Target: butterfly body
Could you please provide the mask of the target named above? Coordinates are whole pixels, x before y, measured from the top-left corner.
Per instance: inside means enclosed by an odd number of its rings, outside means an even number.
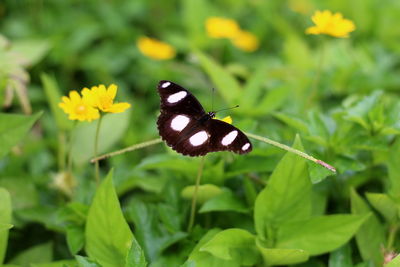
[[[159,81],[158,88],[158,92],[161,98],[160,107],[161,113],[157,122],[159,133],[163,140],[173,149],[179,153],[190,156],[201,156],[211,152],[228,150],[241,154],[247,153],[251,151],[252,147],[250,142],[245,134],[235,127],[225,122],[214,119],[216,112],[210,112],[206,113],[199,101],[188,91],[182,87],[170,81]]]

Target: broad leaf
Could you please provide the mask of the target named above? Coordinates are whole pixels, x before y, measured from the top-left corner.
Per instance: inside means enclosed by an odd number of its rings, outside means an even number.
[[[138,243],[134,238],[130,249],[127,256],[126,261],[125,267],[145,267],[148,265],[147,264],[144,253],[142,249]]]
[[[79,267],[100,267],[102,266],[92,260],[82,256],[76,255],[75,257]]]
[[[287,152],[273,172],[266,187],[259,193],[255,203],[255,210],[254,214],[256,231],[262,238],[267,238],[267,229],[278,226],[282,223],[295,220],[308,219],[311,213],[311,185],[305,160],[297,155]],[[300,139],[296,137],[293,147],[300,150],[303,150]]]
[[[317,255],[332,251],[349,241],[363,223],[365,222],[369,215],[330,215],[326,216],[320,216],[311,218],[307,220],[298,221],[285,223],[280,226],[278,230],[277,241],[276,248],[301,249],[308,251],[312,255]]]
[[[300,249],[289,249],[269,248],[263,247],[257,238],[256,245],[262,256],[264,262],[267,266],[278,265],[282,265],[295,264],[307,261],[309,258],[309,254],[307,251]]]
[[[0,113],[0,158],[4,157],[8,153],[11,148],[19,143],[21,139],[25,136],[32,126],[42,114],[42,111],[30,116],[16,114],[12,114]]]
[[[3,188],[0,188],[0,230],[1,228],[0,235],[0,265],[3,263],[7,247],[9,230],[8,232],[9,227],[10,229],[12,210],[10,193],[5,189]]]
[[[398,220],[398,206],[388,195],[380,193],[367,193],[366,196],[369,201],[374,208],[389,222],[392,223]]]
[[[244,230],[240,229],[228,229],[218,233],[211,238],[208,242],[201,246],[200,251],[205,251],[209,253],[218,258],[225,260],[233,260],[241,265],[253,265],[259,261],[259,253],[257,250],[255,242],[255,236]]]
[[[23,266],[29,266],[34,263],[46,263],[51,261],[53,257],[53,247],[52,243],[48,242],[49,243],[42,243],[42,244],[31,247],[25,250],[20,253],[9,262],[9,263],[22,265]]]
[[[370,208],[366,202],[358,195],[354,189],[351,192],[351,208],[352,214],[359,215],[367,214],[371,214],[365,222],[359,229],[356,235],[356,239],[357,245],[363,260],[366,261],[371,260],[378,266],[382,265],[383,259],[381,251],[381,248],[384,247],[385,241],[385,231],[377,217],[372,212]]]
[[[198,186],[197,193],[197,203],[202,204],[211,199],[221,194],[222,194],[222,189],[221,189],[217,186],[210,184],[205,184]],[[181,195],[183,198],[192,200],[195,190],[196,190],[196,186],[187,186],[182,190]]]
[[[86,245],[85,249],[90,258],[94,259],[104,267],[111,266],[125,266],[125,258],[128,252],[134,238],[132,233],[122,213],[116,192],[115,191],[112,179],[112,170],[97,189],[96,193],[88,213],[85,233]]]
[[[351,248],[349,244],[347,244],[330,253],[329,262],[329,267],[353,267],[352,258]]]

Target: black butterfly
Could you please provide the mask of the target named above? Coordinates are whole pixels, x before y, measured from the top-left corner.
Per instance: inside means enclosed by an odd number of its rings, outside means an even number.
[[[202,106],[196,98],[188,91],[182,87],[170,81],[161,80],[158,85],[158,92],[161,98],[160,109],[161,113],[157,122],[159,133],[162,139],[166,141],[167,145],[179,153],[191,156],[200,156],[211,152],[227,150],[242,154],[250,152],[253,149],[251,143],[245,134],[235,127],[223,121],[215,119],[215,112],[205,112]]]

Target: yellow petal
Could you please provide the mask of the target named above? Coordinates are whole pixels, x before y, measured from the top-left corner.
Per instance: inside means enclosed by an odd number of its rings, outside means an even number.
[[[115,84],[111,84],[108,88],[107,93],[108,97],[112,99],[113,101],[115,97],[117,92],[117,86]]]
[[[122,103],[118,103],[114,104],[109,108],[106,110],[104,111],[114,113],[119,113],[123,112],[127,109],[130,108],[131,105],[129,103],[123,102]]]
[[[228,116],[220,120],[223,121],[227,123],[232,124],[232,120],[231,116]]]

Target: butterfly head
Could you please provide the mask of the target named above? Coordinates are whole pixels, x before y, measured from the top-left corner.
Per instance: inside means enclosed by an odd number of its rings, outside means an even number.
[[[215,112],[208,112],[208,116],[211,118],[214,118],[216,114]]]

